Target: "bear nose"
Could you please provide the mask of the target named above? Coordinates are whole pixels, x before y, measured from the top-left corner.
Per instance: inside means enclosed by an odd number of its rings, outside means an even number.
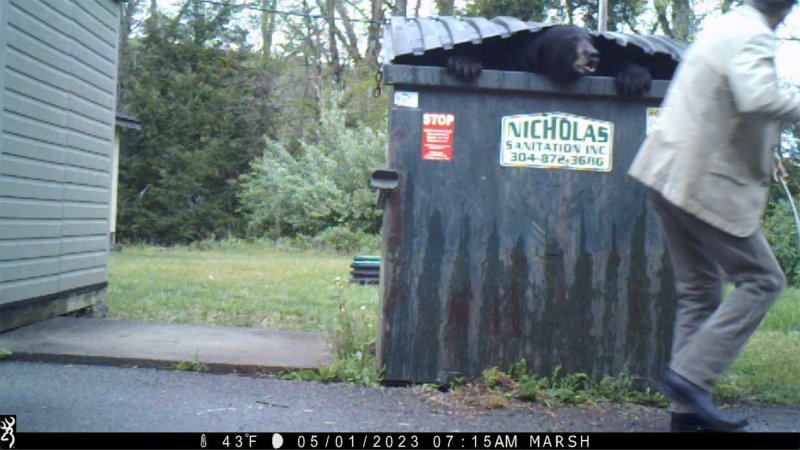
[[[600,59],[600,53],[597,51],[593,51],[588,54],[588,58],[593,61],[596,61]]]

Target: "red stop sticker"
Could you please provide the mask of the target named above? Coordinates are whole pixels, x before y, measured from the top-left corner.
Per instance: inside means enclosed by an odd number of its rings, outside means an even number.
[[[453,144],[454,126],[455,118],[453,114],[447,113],[423,113],[422,143],[422,160],[452,161],[453,157]]]

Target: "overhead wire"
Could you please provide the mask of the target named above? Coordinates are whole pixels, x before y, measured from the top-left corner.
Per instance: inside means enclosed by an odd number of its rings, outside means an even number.
[[[306,12],[292,11],[265,8],[253,3],[244,3],[240,4],[211,0],[199,0],[203,3],[218,6],[240,8],[256,11],[289,16],[301,17],[319,20],[330,20],[330,17],[320,14],[315,14]],[[334,16],[333,20],[342,22],[365,23],[369,24],[382,25],[388,22],[388,20],[379,21],[366,19],[358,19],[338,17]]]

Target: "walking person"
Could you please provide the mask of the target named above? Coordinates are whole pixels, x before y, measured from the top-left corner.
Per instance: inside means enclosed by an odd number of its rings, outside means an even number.
[[[747,419],[718,410],[710,393],[719,376],[730,366],[785,286],[785,277],[759,225],[766,204],[770,177],[777,170],[782,177],[785,172],[771,151],[778,142],[781,122],[800,122],[800,103],[778,88],[774,59],[776,44],[774,32],[798,0],[745,0],[744,5],[716,19],[700,32],[687,51],[663,102],[658,125],[642,146],[628,173],[648,187],[648,197],[660,218],[675,274],[677,305],[671,360],[662,381],[663,391],[672,401],[672,431],[734,431],[746,427]],[[735,290],[722,302],[722,272],[735,284]]]

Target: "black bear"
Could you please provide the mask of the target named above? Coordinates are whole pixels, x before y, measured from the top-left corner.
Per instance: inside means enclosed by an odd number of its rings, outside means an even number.
[[[642,65],[623,55],[602,55],[595,46],[592,37],[585,29],[572,25],[555,25],[544,29],[540,33],[519,35],[502,43],[502,48],[498,48],[496,43],[486,45],[478,51],[477,47],[461,49],[447,59],[446,65],[449,72],[458,78],[465,80],[471,80],[477,77],[483,69],[510,70],[517,70],[542,74],[557,82],[570,83],[585,75],[610,76],[615,78],[618,95],[625,97],[634,97],[641,96],[650,89],[652,78],[650,71]]]

